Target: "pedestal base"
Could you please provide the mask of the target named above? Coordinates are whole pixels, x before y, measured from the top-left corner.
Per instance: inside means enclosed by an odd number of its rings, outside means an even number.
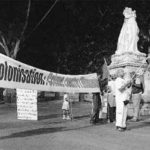
[[[124,69],[125,72],[128,73],[135,71],[139,74],[142,74],[145,70],[147,67],[146,58],[146,54],[142,53],[138,53],[126,52],[127,53],[120,54],[116,54],[112,55],[111,60],[112,62],[109,67],[110,73],[111,74],[116,74],[116,71],[121,68]]]

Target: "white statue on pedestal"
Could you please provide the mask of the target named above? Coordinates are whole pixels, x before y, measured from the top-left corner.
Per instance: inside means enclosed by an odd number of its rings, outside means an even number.
[[[124,17],[124,22],[121,30],[120,33],[118,40],[117,48],[116,53],[117,54],[121,54],[127,52],[140,53],[138,50],[137,45],[137,43],[139,39],[138,34],[139,34],[139,30],[136,20],[136,11],[131,9],[131,8],[126,7],[123,12],[123,14],[125,18]]]

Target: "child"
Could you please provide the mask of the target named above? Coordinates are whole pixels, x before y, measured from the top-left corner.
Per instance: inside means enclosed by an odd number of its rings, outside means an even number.
[[[62,109],[63,111],[63,119],[65,119],[70,120],[69,111],[69,98],[68,94],[64,94],[63,101]]]

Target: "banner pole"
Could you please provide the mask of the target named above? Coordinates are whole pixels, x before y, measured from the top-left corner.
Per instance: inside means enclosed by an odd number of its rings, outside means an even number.
[[[72,109],[72,100],[70,98],[70,108],[71,118],[71,122],[73,120],[73,116]]]
[[[131,78],[132,79],[133,79],[138,71],[140,71],[141,67],[145,64],[143,62],[136,70],[134,74]],[[146,60],[148,59],[147,57]],[[148,67],[147,66],[147,68],[148,68]],[[146,70],[147,70],[147,69],[146,68]],[[144,75],[144,72],[143,73]]]

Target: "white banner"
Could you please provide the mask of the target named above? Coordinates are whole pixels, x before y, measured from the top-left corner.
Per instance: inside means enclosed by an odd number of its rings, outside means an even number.
[[[25,64],[10,58],[4,55],[0,54],[0,87],[7,88],[11,88],[18,89],[16,88],[23,89],[27,89],[43,91],[62,92],[66,92],[73,93],[71,92],[82,93],[89,93],[100,92],[99,84],[98,82],[97,75],[96,73],[85,75],[67,75],[59,74],[42,70]]]

